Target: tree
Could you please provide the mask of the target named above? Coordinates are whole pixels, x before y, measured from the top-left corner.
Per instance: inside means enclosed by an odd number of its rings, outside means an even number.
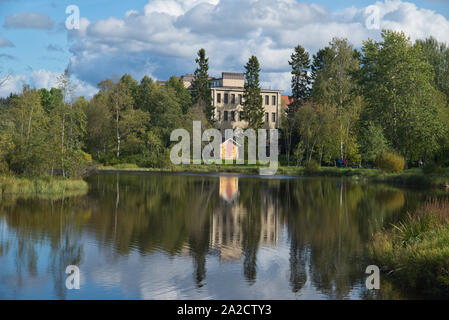
[[[183,81],[181,81],[178,77],[174,76],[172,76],[166,84],[167,88],[170,88],[174,90],[176,96],[178,101],[181,106],[181,107],[183,114],[187,114],[189,109],[192,105],[192,98],[190,92],[185,87]]]
[[[289,106],[289,113],[294,114],[294,111],[298,109],[301,104],[308,99],[309,99],[310,93],[311,77],[309,73],[310,65],[310,58],[309,54],[302,46],[298,45],[294,50],[294,52],[291,56],[291,61],[289,61],[289,64],[292,68],[291,75],[292,73],[292,79],[291,84],[292,94],[294,101]]]
[[[329,149],[329,145],[335,145],[334,140],[329,141],[329,137],[333,138],[332,132],[334,129],[335,120],[333,122],[334,116],[325,106],[308,100],[300,109],[296,111],[294,120],[296,129],[298,132],[300,139],[297,150],[300,150],[305,153],[302,155],[296,152],[297,162],[301,162],[299,158],[305,158],[306,161],[310,161],[316,153],[320,162],[322,161],[324,150]]]
[[[433,87],[434,75],[432,68],[424,56],[421,46],[412,46],[409,38],[403,33],[383,30],[382,35],[383,40],[379,42],[369,41],[364,42],[360,81],[363,94],[367,102],[364,118],[371,120],[382,128],[385,137],[391,146],[403,156],[407,161],[413,161],[432,156],[440,147],[440,141],[444,136],[448,124],[444,121],[447,108],[442,94]]]
[[[420,46],[425,57],[427,61],[433,68],[434,73],[434,77],[433,84],[436,89],[445,94],[449,104],[449,49],[446,43],[439,43],[435,38],[431,37],[424,40],[417,40],[415,46]]]
[[[198,103],[203,106],[206,115],[209,121],[213,121],[214,115],[214,109],[212,103],[211,90],[210,90],[208,70],[209,70],[209,60],[206,56],[206,52],[205,49],[200,49],[198,52],[198,57],[194,60],[198,65],[194,73],[194,78],[192,82],[192,88],[193,102]]]
[[[85,133],[85,116],[84,109],[78,105],[76,109],[74,106],[76,100],[75,91],[76,87],[71,80],[71,75],[68,68],[58,78],[58,91],[54,91],[55,98],[53,108],[50,112],[50,120],[52,130],[59,130],[59,132],[53,132],[52,138],[59,139],[59,143],[55,144],[60,146],[59,153],[59,163],[58,167],[62,170],[62,175],[66,177],[66,170],[70,171],[69,175],[75,174],[75,167],[78,167],[77,162],[81,161],[82,153],[82,140]],[[52,172],[55,164],[52,161]],[[58,101],[58,97],[63,99]]]
[[[248,122],[248,128],[257,129],[262,128],[264,124],[263,118],[264,114],[264,109],[262,103],[260,84],[259,80],[260,66],[257,57],[252,56],[249,60],[245,67],[244,103],[243,104],[242,119]]]
[[[6,75],[2,77],[1,74],[1,69],[0,72],[0,89],[3,86],[10,80],[11,76],[10,74],[6,74]]]
[[[99,160],[104,159],[114,144],[114,123],[113,116],[110,112],[109,102],[107,94],[101,91],[93,97],[86,108],[87,128],[87,137],[86,142],[87,150]]]
[[[334,38],[330,44],[330,47],[320,51],[315,58],[313,70],[315,75],[315,80],[312,95],[315,101],[328,107],[335,115],[335,120],[338,124],[335,134],[338,138],[339,149],[339,157],[344,158],[349,155],[349,150],[355,150],[353,144],[356,143],[355,133],[356,134],[355,126],[359,118],[362,105],[362,99],[357,93],[357,82],[354,78],[355,72],[359,70],[359,63],[358,54],[349,43],[347,39]]]
[[[368,121],[363,123],[360,130],[360,151],[363,160],[369,162],[374,163],[378,155],[385,151],[389,148],[388,143],[384,136],[382,129],[379,125],[377,125],[372,121]]]
[[[48,142],[48,136],[49,132],[48,127],[48,117],[40,102],[40,96],[37,90],[32,89],[28,86],[24,86],[22,94],[11,100],[9,108],[4,118],[6,121],[8,130],[12,130],[12,137],[11,141],[14,147],[8,157],[9,168],[15,173],[19,174],[34,175],[39,175],[45,173],[48,168],[49,158],[52,154],[50,147],[55,147]]]
[[[106,81],[102,81],[99,85],[101,90],[105,91],[109,100],[108,104],[111,112],[113,113],[115,136],[115,150],[116,158],[120,157],[122,138],[121,130],[123,126],[122,123],[123,117],[123,113],[132,108],[133,104],[133,99],[131,95],[130,88],[126,84],[126,82],[120,80],[115,83],[112,80],[108,79]]]

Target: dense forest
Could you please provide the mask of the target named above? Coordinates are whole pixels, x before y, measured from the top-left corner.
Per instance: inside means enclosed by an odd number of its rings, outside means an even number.
[[[349,164],[375,164],[380,155],[390,153],[402,158],[409,167],[422,162],[438,166],[448,166],[449,160],[449,47],[432,38],[411,42],[402,32],[382,31],[382,41],[366,40],[358,51],[345,39],[334,38],[328,45],[312,56],[301,46],[296,46],[289,62],[292,68],[292,102],[281,121],[282,164],[301,165],[311,161],[324,165],[335,165],[338,158],[347,160]],[[80,176],[92,161],[108,165],[132,163],[142,167],[169,167],[170,132],[177,128],[192,129],[192,120],[201,120],[204,127],[214,126],[213,121],[208,76],[209,61],[204,50],[200,49],[196,61],[198,65],[191,91],[185,89],[181,80],[174,76],[168,81],[162,84],[146,76],[139,81],[126,74],[119,78],[104,80],[98,84],[99,92],[89,101],[82,97],[75,97],[75,87],[67,70],[59,79],[57,88],[39,90],[24,86],[23,91],[0,100],[0,174],[13,174],[35,176],[48,174],[69,177]],[[243,116],[255,129],[262,124],[259,99],[249,99],[260,90],[259,77],[260,68],[257,58],[253,56],[245,67],[246,71],[245,99]]]

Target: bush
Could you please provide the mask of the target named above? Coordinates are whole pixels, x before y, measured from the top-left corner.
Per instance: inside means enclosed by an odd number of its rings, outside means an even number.
[[[375,263],[388,267],[391,271],[391,277],[406,289],[418,290],[422,293],[440,297],[449,297],[449,200],[429,200],[412,214],[409,213],[405,219],[390,230],[385,230],[375,234],[368,248],[370,254]]]
[[[315,173],[319,171],[321,166],[320,163],[315,160],[312,159],[312,160],[307,161],[305,165],[305,172],[309,174]]]
[[[444,174],[445,172],[444,168],[437,164],[432,162],[426,162],[422,170],[423,170],[423,173],[428,174]]]
[[[399,173],[403,171],[405,167],[405,162],[404,158],[400,155],[394,152],[383,152],[381,153],[380,153],[376,160],[376,166],[380,169],[386,171]]]

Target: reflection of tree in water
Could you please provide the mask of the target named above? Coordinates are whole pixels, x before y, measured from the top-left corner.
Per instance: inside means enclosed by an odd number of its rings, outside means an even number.
[[[80,198],[54,200],[16,199],[0,208],[0,218],[4,217],[9,229],[15,231],[17,246],[15,253],[16,274],[17,280],[15,285],[19,288],[23,286],[24,268],[28,277],[39,277],[37,263],[39,258],[38,253],[40,247],[50,242],[51,255],[48,267],[54,280],[55,296],[60,299],[64,299],[66,295],[65,282],[65,267],[71,264],[79,265],[81,261],[82,251],[80,240],[82,225],[89,217],[90,213],[85,208],[85,202]],[[14,245],[10,243],[8,247]]]
[[[287,218],[287,224],[291,243],[290,252],[291,274],[290,281],[294,292],[298,290],[306,283],[304,266],[306,248],[310,248],[310,274],[313,285],[328,296],[335,298],[343,298],[348,296],[352,287],[364,277],[364,267],[361,260],[365,250],[364,243],[369,240],[373,231],[377,230],[383,226],[393,211],[400,210],[404,204],[404,193],[396,189],[380,185],[365,185],[354,183],[347,183],[333,179],[311,179],[302,182],[291,180],[282,185],[282,201],[284,205],[281,209],[283,216]]]
[[[245,210],[247,214],[243,217],[242,226],[242,239],[243,237],[242,247],[244,259],[243,264],[245,278],[251,284],[256,281],[257,273],[257,254],[259,246],[264,242],[269,243],[273,241],[277,241],[277,233],[274,240],[271,238],[268,231],[268,239],[265,238],[266,234],[267,220],[271,217],[276,218],[278,210],[279,203],[277,195],[277,191],[279,186],[279,181],[272,181],[256,179],[247,179],[240,193],[239,203]]]
[[[290,252],[290,256],[289,260],[290,264],[290,282],[292,290],[295,293],[301,290],[307,281],[306,262],[306,248],[304,245],[300,245],[296,235],[291,235]]]
[[[198,213],[197,222],[191,226],[191,230],[189,240],[190,251],[193,259],[195,272],[195,280],[198,287],[203,287],[203,281],[206,276],[206,256],[209,252],[210,228],[209,220],[210,204],[211,197],[215,193],[216,186],[216,182],[211,186],[207,183],[207,190],[204,179],[201,184],[201,191],[198,197],[196,197],[192,207],[193,211]]]
[[[27,273],[36,272],[36,250],[34,246],[46,239],[50,239],[52,251],[51,260],[55,282],[64,287],[56,288],[58,297],[65,297],[64,273],[66,265],[79,263],[82,253],[80,244],[81,232],[86,232],[97,241],[99,247],[112,247],[115,258],[125,255],[136,249],[143,254],[161,250],[172,256],[188,253],[193,259],[195,283],[199,287],[203,286],[206,278],[206,260],[210,251],[213,222],[218,217],[225,221],[223,228],[232,229],[227,233],[233,237],[238,234],[239,240],[232,243],[240,254],[228,255],[233,259],[240,260],[243,253],[243,273],[249,284],[257,280],[257,258],[259,247],[266,245],[277,245],[277,228],[266,224],[274,217],[276,223],[283,221],[287,227],[290,247],[290,284],[293,292],[299,292],[308,280],[322,292],[336,298],[346,297],[355,283],[359,282],[364,273],[360,260],[364,253],[364,244],[376,230],[392,221],[393,212],[402,212],[404,205],[410,206],[410,199],[400,190],[381,186],[342,182],[335,179],[240,179],[239,194],[231,206],[224,206],[219,194],[218,177],[155,174],[147,175],[116,174],[89,176],[91,186],[88,197],[66,199],[61,215],[61,201],[18,200],[0,210],[0,217],[5,217],[8,227],[16,230],[18,239],[23,242],[21,250],[17,252],[21,266],[27,266]],[[6,244],[0,244],[0,251],[5,251]],[[274,229],[274,237],[266,230],[270,228]],[[239,209],[234,218],[231,211]]]

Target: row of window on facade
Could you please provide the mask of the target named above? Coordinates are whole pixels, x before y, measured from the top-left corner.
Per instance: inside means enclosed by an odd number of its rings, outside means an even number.
[[[242,119],[241,112],[237,111],[233,111],[227,112],[229,111],[224,111],[223,114],[223,121],[229,121],[229,113],[230,115],[230,121],[242,121]],[[276,113],[271,113],[271,120],[272,122],[276,122]],[[217,111],[216,115],[218,121],[221,121],[221,111]],[[265,122],[269,122],[269,114],[267,111],[265,114]]]
[[[224,104],[228,104],[229,102],[229,95],[228,93],[224,93],[224,98],[223,100]],[[236,104],[236,96],[235,94],[231,94],[231,104]],[[221,103],[222,101],[222,97],[221,93],[217,93],[217,103]],[[270,100],[270,96],[269,95],[265,95],[265,105],[269,105]],[[239,94],[238,97],[239,104],[242,105],[243,103],[243,98],[242,94]],[[274,94],[272,97],[272,105],[276,105],[276,97]],[[261,99],[263,99],[263,96],[261,96]]]

